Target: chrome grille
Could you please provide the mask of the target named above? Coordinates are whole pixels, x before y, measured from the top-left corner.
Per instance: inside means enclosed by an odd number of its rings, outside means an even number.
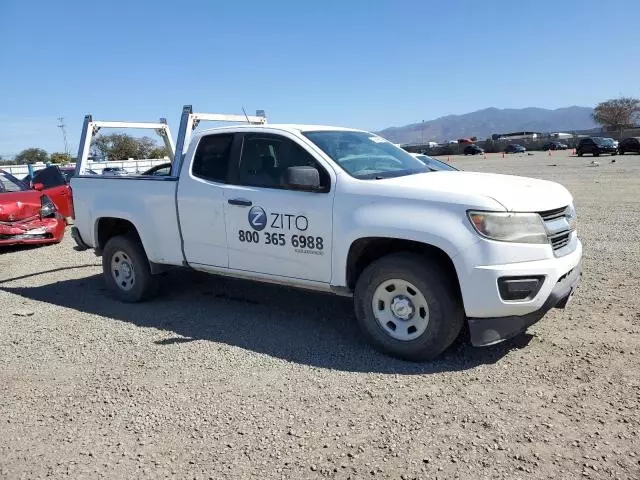
[[[552,247],[554,251],[562,248],[569,244],[571,232],[569,232],[558,234],[554,236],[549,236],[551,243]]]
[[[560,218],[566,215],[567,206],[564,207],[555,209],[541,212],[539,212],[540,215],[545,222],[551,220],[555,219]]]
[[[568,206],[559,208],[538,212],[544,223],[551,246],[557,257],[570,252],[562,250],[571,244],[573,231],[567,219]]]

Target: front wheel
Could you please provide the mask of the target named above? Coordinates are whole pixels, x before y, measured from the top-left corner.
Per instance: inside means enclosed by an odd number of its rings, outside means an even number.
[[[413,361],[422,361],[434,359],[450,346],[460,332],[464,319],[464,314],[454,281],[439,265],[419,255],[406,253],[388,255],[370,264],[360,276],[357,282],[354,298],[356,316],[360,329],[367,340],[378,350],[395,357]]]
[[[109,239],[104,249],[102,257],[103,274],[106,285],[110,292],[116,299],[126,302],[137,302],[145,300],[153,296],[157,288],[157,280],[151,273],[149,262],[140,241],[136,236],[130,234],[116,236]]]

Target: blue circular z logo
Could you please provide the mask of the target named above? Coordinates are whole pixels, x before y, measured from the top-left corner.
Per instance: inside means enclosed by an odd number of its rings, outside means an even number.
[[[266,226],[267,222],[267,217],[266,213],[263,208],[257,206],[253,206],[249,211],[248,216],[248,220],[250,225],[254,230],[259,231],[263,230]]]

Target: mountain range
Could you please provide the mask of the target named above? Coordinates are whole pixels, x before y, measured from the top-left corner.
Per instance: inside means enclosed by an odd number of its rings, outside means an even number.
[[[592,117],[593,109],[588,107],[572,106],[553,110],[533,107],[518,109],[508,109],[488,108],[461,115],[450,115],[427,121],[398,127],[390,127],[376,133],[395,143],[414,143],[432,141],[440,142],[475,136],[482,140],[494,134],[499,134],[522,131],[547,132],[564,132],[589,129],[597,126]]]

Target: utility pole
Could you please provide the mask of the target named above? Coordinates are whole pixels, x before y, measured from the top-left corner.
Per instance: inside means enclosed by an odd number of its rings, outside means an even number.
[[[424,147],[424,120],[422,120],[421,127],[421,142]]]
[[[66,155],[68,156],[70,155],[69,151],[67,138],[66,131],[66,127],[64,123],[64,117],[58,117],[57,119],[59,123],[58,124],[58,128],[60,128],[62,132],[64,143],[64,150]]]

